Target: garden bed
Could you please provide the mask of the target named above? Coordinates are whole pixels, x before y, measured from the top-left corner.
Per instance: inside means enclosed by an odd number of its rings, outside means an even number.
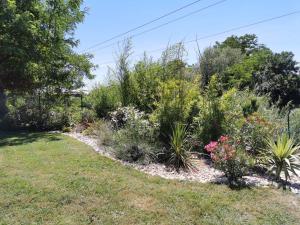
[[[74,138],[92,147],[94,150],[102,155],[114,160],[118,161],[124,165],[130,166],[136,169],[152,176],[158,176],[167,179],[174,179],[179,180],[194,181],[202,183],[226,183],[226,179],[221,171],[214,169],[208,161],[194,157],[193,162],[195,170],[186,171],[180,170],[179,172],[163,164],[151,163],[153,164],[144,165],[126,162],[116,159],[111,152],[106,150],[104,146],[99,146],[97,139],[89,136],[86,136],[80,133],[73,133],[64,133],[64,134]],[[244,176],[245,181],[248,186],[252,186],[263,187],[273,186],[278,187],[278,183],[266,176],[265,177],[255,174],[250,175],[252,176]],[[291,176],[291,180],[288,185],[292,192],[300,195],[300,178],[295,176]]]

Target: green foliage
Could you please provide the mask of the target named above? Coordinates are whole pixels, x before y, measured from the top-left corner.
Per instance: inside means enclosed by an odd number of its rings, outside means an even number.
[[[114,134],[114,140],[113,151],[117,158],[123,160],[130,162],[136,162],[146,164],[157,160],[157,155],[160,151],[161,147],[158,141],[158,129],[157,125],[149,122],[144,114],[134,109],[134,108],[127,107],[125,108],[118,109],[112,118],[113,123],[119,125],[114,127],[118,129]],[[120,124],[122,123],[122,127]]]
[[[287,134],[283,134],[278,136],[275,142],[273,138],[269,138],[267,142],[268,147],[266,152],[263,155],[263,164],[266,165],[271,172],[275,172],[276,179],[279,180],[282,173],[284,173],[285,178],[286,182],[290,177],[290,173],[297,175],[296,170],[300,170],[300,159],[299,150],[300,146],[295,144],[294,138],[289,138]]]
[[[297,143],[300,143],[300,109],[298,108],[293,110],[292,110],[290,114],[290,133],[294,138]]]
[[[160,99],[157,103],[157,108],[154,112],[151,117],[153,121],[159,123],[160,127],[160,135],[164,142],[168,144],[169,138],[168,137],[176,123],[186,123],[188,119],[194,104],[198,100],[199,96],[199,91],[196,82],[190,82],[183,80],[176,80],[172,79],[165,82],[162,82],[160,88]]]
[[[0,19],[0,92],[1,117],[8,113],[2,121],[8,121],[8,126],[18,128],[49,129],[58,129],[65,125],[70,126],[69,116],[65,106],[68,98],[66,93],[84,86],[83,79],[86,78],[91,79],[93,76],[91,71],[95,67],[90,61],[91,55],[85,54],[78,54],[72,49],[77,46],[79,42],[74,37],[74,32],[77,25],[83,21],[85,12],[81,10],[82,0],[68,1],[55,0],[47,1],[22,1],[10,0],[1,2]],[[25,100],[27,105],[19,106],[10,107],[11,111],[5,110],[6,93],[18,95]],[[40,97],[43,101],[37,103]]]
[[[269,95],[272,103],[277,103],[281,107],[286,106],[290,101],[294,104],[299,104],[300,95],[299,90],[300,85],[299,68],[296,66],[297,62],[293,59],[294,55],[290,52],[282,52],[280,53],[276,53],[268,56],[261,70],[257,71],[254,78],[255,80],[256,86],[255,90],[261,94]]]
[[[159,97],[159,88],[160,80],[159,76],[163,68],[157,63],[153,62],[145,56],[145,58],[141,61],[136,64],[132,73],[132,78],[133,86],[134,90],[132,94],[134,103],[138,109],[147,112],[151,112],[156,108],[155,103]]]
[[[227,47],[239,49],[241,50],[243,54],[245,54],[249,55],[254,52],[262,48],[264,48],[264,46],[260,44],[258,44],[258,37],[254,34],[246,34],[242,36],[237,36],[233,35],[229,37],[224,41],[222,43],[216,42],[216,46],[220,48],[225,48]]]
[[[80,111],[80,121],[75,121],[75,123],[76,125],[76,122],[87,123],[91,123],[95,122],[96,118],[96,113],[92,110],[88,109],[84,109]]]
[[[92,90],[87,97],[87,102],[91,103],[92,107],[95,111],[96,112],[98,117],[101,118],[108,116],[109,112],[116,110],[118,106],[120,106],[121,102],[121,98],[119,93],[118,86],[114,84],[110,84],[112,85],[106,86],[100,85]]]
[[[220,135],[224,133],[224,118],[225,120],[223,109],[222,109],[219,97],[219,90],[217,78],[216,76],[212,76],[208,89],[204,97],[200,100],[199,105],[199,115],[194,118],[195,135],[198,140],[202,143],[202,147],[208,143],[212,140],[217,140],[220,136]]]
[[[121,100],[122,106],[128,106],[132,103],[133,99],[132,93],[133,89],[133,84],[132,84],[130,71],[129,64],[129,59],[132,53],[132,44],[130,39],[124,41],[121,47],[117,57],[115,70],[112,71],[118,82],[118,84]]]
[[[231,66],[223,73],[222,80],[222,85],[225,89],[229,89],[230,88],[235,87],[239,89],[244,89],[248,87],[252,89],[254,88],[255,84],[254,76],[256,72],[261,70],[263,67],[269,55],[273,54],[270,50],[266,49],[262,49],[262,50],[257,51],[246,57],[242,61]]]
[[[70,126],[70,118],[68,112],[64,106],[64,98],[57,96],[42,96],[34,97],[30,95],[24,95],[21,97],[17,95],[9,94],[7,101],[8,113],[0,121],[0,128],[3,130],[19,130],[17,129],[26,130],[57,130],[61,129],[65,126]]]
[[[236,136],[238,137],[240,141],[240,145],[249,153],[253,156],[257,156],[262,150],[266,148],[265,137],[271,136],[274,132],[275,134],[275,129],[272,123],[268,121],[261,117],[262,116],[257,113],[255,113],[247,117]]]
[[[174,128],[172,134],[170,141],[170,148],[171,152],[170,157],[168,163],[175,167],[178,172],[181,168],[185,170],[191,169],[193,166],[191,162],[191,157],[190,152],[188,148],[187,137],[187,127],[179,123],[177,123]]]
[[[223,132],[238,140],[241,147],[253,156],[266,147],[265,141],[265,137],[276,134],[277,133],[284,128],[284,120],[275,106],[269,106],[267,98],[257,96],[251,91],[246,90],[244,91],[239,91],[236,89],[230,89],[221,96],[221,108],[224,113]]]
[[[259,106],[258,107],[257,99],[255,98],[249,98],[251,99],[247,99],[242,106],[243,112],[244,117],[246,117],[252,114],[257,111]]]
[[[71,1],[62,1],[58,0],[48,1],[19,1],[11,0],[0,10],[0,40],[1,44],[0,59],[0,85],[1,89],[14,91],[45,90],[50,94],[50,90],[57,92],[67,89],[74,89],[83,86],[83,77],[92,78],[91,70],[94,66],[90,61],[90,56],[75,53],[72,48],[78,45],[78,41],[74,39],[74,32],[77,24],[83,21],[85,12],[81,10],[81,0]]]
[[[225,72],[227,68],[233,65],[242,61],[243,60],[243,56],[240,50],[228,47],[225,48],[209,47],[204,50],[204,51],[199,57],[199,63],[201,78],[201,86],[203,90],[209,83],[212,76],[216,74],[220,77],[223,77],[223,73]]]

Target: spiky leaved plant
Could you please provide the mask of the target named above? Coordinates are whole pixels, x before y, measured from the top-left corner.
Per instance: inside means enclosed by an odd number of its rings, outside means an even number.
[[[289,178],[290,180],[290,173],[297,175],[297,170],[300,170],[300,157],[299,152],[300,146],[295,144],[294,138],[289,138],[287,134],[283,134],[278,136],[276,142],[273,138],[269,138],[267,142],[267,150],[264,154],[264,158],[270,172],[275,172],[276,179],[278,182],[283,171],[285,178],[286,183]]]
[[[178,172],[181,168],[185,170],[191,169],[193,166],[191,160],[191,155],[189,150],[187,146],[187,137],[186,139],[187,133],[187,127],[180,123],[177,123],[173,129],[172,135],[170,141],[171,157],[170,155],[169,163],[175,167]]]

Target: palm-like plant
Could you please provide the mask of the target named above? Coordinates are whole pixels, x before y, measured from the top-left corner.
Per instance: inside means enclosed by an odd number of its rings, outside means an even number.
[[[187,127],[179,123],[177,123],[174,128],[172,134],[170,142],[171,152],[171,156],[169,160],[169,163],[175,167],[178,172],[180,168],[186,169],[184,170],[189,169],[193,167],[193,166],[191,162],[191,155],[189,150],[187,146],[187,141],[186,137],[187,133]]]
[[[298,177],[297,170],[300,170],[300,163],[299,152],[300,146],[295,144],[294,138],[290,138],[285,134],[284,134],[280,136],[279,135],[276,142],[273,138],[268,139],[267,143],[268,145],[267,151],[264,155],[268,166],[269,167],[269,171],[274,172],[277,180],[280,180],[280,176],[283,171],[286,183],[290,177],[290,173],[294,173]]]

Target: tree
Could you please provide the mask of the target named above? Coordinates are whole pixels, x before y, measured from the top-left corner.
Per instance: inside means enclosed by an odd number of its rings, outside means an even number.
[[[270,96],[272,103],[278,103],[280,107],[287,105],[287,103],[291,101],[294,104],[300,104],[300,95],[299,90],[300,86],[299,67],[296,66],[297,62],[293,59],[294,55],[292,52],[282,52],[278,53],[272,54],[268,56],[265,63],[261,69],[254,74],[254,77],[256,85],[255,89],[258,93],[263,94],[267,94]]]
[[[201,77],[201,86],[203,89],[209,84],[211,77],[216,73],[219,77],[223,77],[223,72],[229,67],[233,65],[242,61],[243,57],[243,56],[240,50],[228,47],[224,48],[213,47],[209,47],[204,50],[203,54],[199,54],[199,66]]]
[[[258,37],[254,34],[246,34],[240,37],[233,35],[229,37],[224,41],[222,43],[216,42],[216,47],[222,48],[226,48],[227,47],[240,49],[243,54],[249,55],[255,51],[260,49],[263,48],[264,48],[264,46],[258,43]]]
[[[77,88],[83,85],[82,81],[83,77],[92,78],[91,70],[94,66],[90,61],[90,56],[77,54],[71,49],[79,43],[74,38],[74,31],[78,23],[82,22],[84,17],[85,12],[79,8],[83,0],[66,1],[56,0],[38,1],[40,0],[23,1],[9,0],[6,5],[2,4],[0,15],[0,84],[2,90],[21,91],[32,91],[49,89],[50,90],[60,91],[64,89],[72,89]]]
[[[244,60],[238,63],[233,65],[230,67],[224,72],[221,80],[223,88],[228,90],[229,89],[234,87],[240,90],[243,89],[248,88],[253,89],[255,85],[254,78],[254,74],[259,71],[263,68],[268,56],[272,54],[271,50],[267,49],[263,49],[253,53],[253,54],[245,57]]]
[[[132,90],[132,86],[130,77],[129,58],[132,54],[132,44],[130,39],[126,40],[125,40],[120,48],[116,63],[116,67],[114,71],[113,72],[115,75],[119,83],[120,91],[122,106],[128,106],[132,101],[132,94],[131,96]]]
[[[44,95],[47,99],[51,95],[57,94],[83,86],[83,78],[93,78],[91,72],[94,66],[90,61],[90,55],[84,54],[78,54],[72,50],[78,45],[78,41],[74,39],[74,31],[78,23],[82,22],[86,11],[80,10],[82,0],[67,1],[59,0],[48,0],[44,1],[38,0],[22,1],[10,0],[1,5],[0,18],[0,96],[4,95],[5,91],[34,94],[39,96]]]

